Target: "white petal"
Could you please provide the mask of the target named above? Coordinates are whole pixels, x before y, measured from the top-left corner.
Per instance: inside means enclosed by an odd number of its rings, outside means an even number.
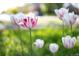
[[[67,13],[63,15],[62,19],[63,19],[65,24],[68,25],[71,23],[69,22],[70,20],[69,21],[70,18],[68,13]]]
[[[60,11],[61,9],[64,13],[68,13],[69,9],[64,8],[60,8]]]
[[[19,13],[15,15],[15,17],[17,20],[16,21],[18,22],[22,20],[22,19],[26,17],[23,13]]]
[[[72,37],[72,41],[75,45],[76,41],[76,37]]]

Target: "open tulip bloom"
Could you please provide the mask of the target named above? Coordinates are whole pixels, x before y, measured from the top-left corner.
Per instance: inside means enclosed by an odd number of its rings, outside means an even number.
[[[11,16],[12,22],[17,25],[21,28],[25,28],[24,29],[28,28],[29,30],[30,37],[30,41],[31,47],[30,46],[31,52],[32,50],[32,42],[31,33],[31,29],[37,25],[37,17],[33,15],[28,14],[30,15],[24,15],[23,13],[19,13],[15,15],[13,15]],[[31,53],[32,56],[32,52]]]
[[[64,34],[64,25],[70,26],[70,30],[72,34],[72,26],[76,21],[77,17],[78,16],[73,13],[75,12],[68,12],[69,10],[65,8],[61,8],[59,9],[55,9],[55,12],[58,17],[63,21],[63,36]]]
[[[56,15],[60,18],[59,19],[63,21],[63,35],[64,33],[64,23],[63,16],[66,14],[68,14],[69,9],[63,8],[59,8],[61,9],[56,9],[54,10]]]
[[[62,42],[65,48],[73,48],[76,42],[76,38],[74,37],[72,37],[68,35],[66,37],[62,37]]]
[[[74,14],[74,12],[70,13],[68,13],[64,14],[62,18],[66,26],[67,25],[73,25],[75,22],[77,18],[77,15]]]
[[[68,12],[69,10],[65,8],[61,8],[59,9],[55,9],[55,12],[58,17],[63,21],[64,21],[65,25],[67,25],[74,24],[77,18],[77,14],[76,16],[73,11],[72,13]]]
[[[69,10],[65,8],[59,8],[61,9],[56,9],[54,10],[57,16],[62,20],[64,20],[61,18],[65,15],[64,14],[68,13]]]
[[[72,35],[72,26],[76,21],[77,17],[78,16],[73,13],[75,12],[67,12],[70,10],[63,8],[59,8],[61,9],[56,9],[55,12],[58,17],[63,21],[63,36],[64,34],[64,25],[66,25],[70,26],[71,33]],[[62,42],[65,48],[73,48],[76,42],[76,38],[74,37],[72,37],[68,35],[66,37],[62,37]]]
[[[36,26],[37,22],[37,17],[32,15],[33,16],[29,15],[24,15],[23,13],[19,13],[17,14],[12,16],[13,21],[12,19],[12,21],[22,28],[32,28]]]

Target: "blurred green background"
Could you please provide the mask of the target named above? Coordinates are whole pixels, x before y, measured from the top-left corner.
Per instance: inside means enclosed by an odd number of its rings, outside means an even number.
[[[32,44],[33,48],[31,49],[33,49],[32,54],[32,55],[37,56],[54,56],[52,55],[61,56],[70,56],[77,55],[75,56],[79,55],[79,41],[78,38],[75,46],[75,47],[71,49],[68,49],[64,48],[64,47],[61,40],[62,36],[67,34],[77,37],[79,34],[79,28],[73,29],[73,31],[71,34],[70,28],[69,30],[66,26],[64,32],[65,32],[63,35],[63,31],[62,26],[56,26],[56,28],[53,27],[55,26],[49,27],[51,26],[46,26],[48,27],[45,27],[41,29],[32,29],[32,41],[35,42],[35,40],[39,38],[39,39],[43,39],[45,42],[45,44],[43,48],[36,48],[32,42]],[[15,55],[19,56],[24,55],[25,56],[30,56],[31,51],[30,50],[30,43],[29,34],[29,30],[28,29],[26,30],[21,30],[23,29],[20,30],[16,29],[18,30],[7,29],[9,30],[5,30],[2,32],[1,30],[0,39],[0,55],[7,55],[14,56],[12,55],[17,56]],[[57,43],[58,44],[60,48],[59,48],[58,52],[57,52],[54,54],[49,51],[49,47],[48,47],[50,43]],[[23,54],[22,53],[22,49],[20,48],[23,47]],[[22,46],[21,45],[22,42]]]

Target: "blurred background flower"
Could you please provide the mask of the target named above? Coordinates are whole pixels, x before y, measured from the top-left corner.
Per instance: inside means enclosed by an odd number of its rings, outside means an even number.
[[[72,25],[76,22],[77,18],[77,15],[74,14],[74,12],[70,13],[68,13],[64,14],[63,18],[65,25]]]
[[[62,19],[64,15],[64,14],[68,13],[68,9],[64,8],[59,8],[61,9],[55,9],[55,12],[58,17],[62,20],[64,19]]]

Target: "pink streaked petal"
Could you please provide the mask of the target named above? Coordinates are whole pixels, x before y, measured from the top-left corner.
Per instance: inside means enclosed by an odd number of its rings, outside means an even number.
[[[32,19],[31,21],[32,23],[32,27],[36,26],[37,22],[37,20],[36,19]]]
[[[33,28],[36,24],[37,23],[36,20],[32,19],[31,22],[32,22],[32,26]]]
[[[25,23],[22,21],[17,24],[22,27],[27,27]]]

